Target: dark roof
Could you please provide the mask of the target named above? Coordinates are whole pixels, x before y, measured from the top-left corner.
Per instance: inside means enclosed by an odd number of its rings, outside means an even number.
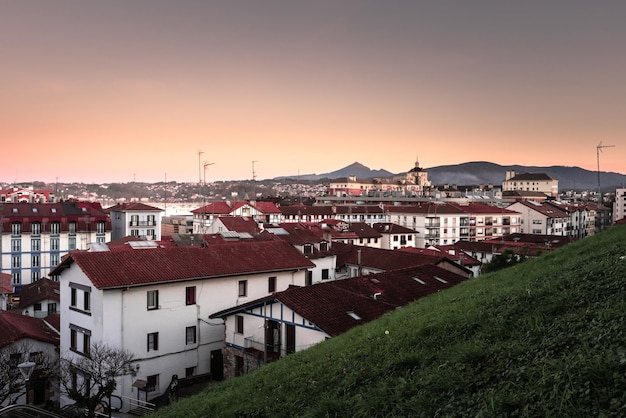
[[[286,216],[295,215],[307,215],[324,216],[329,217],[333,215],[332,207],[327,205],[311,205],[295,204],[297,205],[283,206],[279,208],[282,214]]]
[[[75,262],[98,289],[138,286],[155,283],[232,276],[256,273],[311,268],[315,265],[286,242],[279,240],[250,242],[236,242],[219,245],[209,245],[205,248],[193,247],[169,247],[137,250],[133,251],[115,251],[91,252],[73,251],[49,275],[56,276]]]
[[[22,309],[44,300],[49,299],[59,301],[60,299],[60,287],[59,282],[54,281],[47,278],[43,278],[27,285],[22,286],[20,292],[20,297],[19,308]]]
[[[248,233],[252,235],[256,235],[261,232],[259,226],[254,219],[249,217],[233,216],[219,216],[218,220],[226,227],[228,231],[243,232]]]
[[[384,271],[399,269],[437,263],[444,259],[443,255],[436,256],[418,253],[418,254],[399,251],[352,245],[339,242],[333,244],[333,250],[337,255],[337,268],[347,264],[354,265],[359,265],[359,251],[360,253],[360,265],[367,268],[372,268]]]
[[[225,317],[238,312],[244,312],[267,303],[282,303],[314,324],[329,335],[336,336],[356,326],[373,320],[388,312],[396,309],[428,295],[452,286],[466,280],[466,278],[435,266],[430,265],[326,282],[304,287],[291,287],[286,290],[252,302],[215,313],[211,317]],[[349,313],[356,315],[359,320]]]
[[[14,290],[12,284],[12,278],[11,274],[5,273],[0,273],[0,294],[14,293],[13,292]]]
[[[416,232],[415,230],[393,223],[374,223],[372,226],[375,230],[382,234],[415,234]]]
[[[13,311],[4,311],[0,310],[0,328],[3,332],[0,332],[0,347],[4,347],[8,345],[16,342],[22,339],[28,338],[56,345],[59,345],[59,335],[46,324],[44,320],[32,317]]]
[[[277,237],[293,245],[317,244],[325,241],[306,226],[299,223],[282,223],[278,226],[288,233],[286,234],[276,234]],[[271,232],[274,231],[271,227],[267,229]]]
[[[548,175],[544,173],[520,173],[522,174],[517,174],[513,177],[508,180],[509,181],[549,181],[554,180],[553,178]]]

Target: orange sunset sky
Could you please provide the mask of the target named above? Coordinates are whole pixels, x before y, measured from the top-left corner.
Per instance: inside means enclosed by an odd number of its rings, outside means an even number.
[[[251,179],[253,160],[257,179],[334,171],[356,161],[374,169],[402,172],[412,168],[417,157],[424,168],[473,161],[543,166],[564,165],[596,170],[596,145],[614,145],[600,155],[601,170],[626,173],[626,1],[534,0],[517,1],[323,0],[308,1],[112,0],[0,0],[0,182],[59,181],[63,182],[198,181],[198,151],[204,152],[200,160],[215,163],[206,169],[206,181]]]

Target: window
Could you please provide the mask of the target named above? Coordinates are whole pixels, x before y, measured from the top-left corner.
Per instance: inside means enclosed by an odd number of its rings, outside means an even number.
[[[330,278],[329,273],[329,269],[322,269],[322,280],[328,280]]]
[[[326,242],[321,242],[320,245],[320,251],[327,251],[328,249],[328,243]]]
[[[40,235],[41,231],[41,224],[37,222],[35,222],[31,224],[31,234],[34,235]]]
[[[158,332],[154,332],[152,333],[148,333],[147,336],[147,351],[154,351],[158,350],[159,333]]]
[[[396,242],[398,241],[398,236],[396,235],[393,236],[393,241]]]
[[[194,376],[196,373],[196,368],[195,366],[193,367],[187,367],[185,370],[185,377],[188,378]]]
[[[55,303],[48,303],[47,306],[47,310],[48,314],[52,314],[57,313],[57,304]]]
[[[31,274],[31,282],[33,282],[39,280],[41,278],[41,274],[40,271],[32,271]]]
[[[88,292],[84,292],[83,297],[83,305],[84,311],[90,312],[90,293]]]
[[[59,235],[60,233],[60,223],[58,222],[52,222],[50,225],[51,235]]]
[[[69,237],[68,240],[68,250],[75,250],[76,248],[76,238],[74,237]]]
[[[238,295],[239,297],[243,297],[247,296],[247,280],[240,280],[238,283]]]
[[[159,308],[158,295],[158,290],[152,290],[147,292],[147,310],[154,310]]]
[[[268,278],[268,292],[271,293],[276,291],[276,279],[278,279],[274,276]]]
[[[72,324],[69,325],[70,331],[70,350],[86,356],[90,356],[90,343],[91,331],[76,325]],[[81,339],[82,334],[82,347],[79,347],[78,344]]]
[[[15,256],[12,256],[12,267],[15,268],[20,268],[21,266],[21,256],[17,255],[13,255]]]
[[[69,234],[76,234],[76,222],[71,222],[68,224],[69,230]]]
[[[159,376],[158,374],[156,375],[151,375],[147,377],[146,391],[149,392],[153,392],[157,390],[158,389],[159,381]]]
[[[196,304],[196,289],[195,285],[190,287],[186,287],[186,305],[191,305]]]
[[[12,284],[15,285],[20,285],[21,283],[21,272],[13,272],[11,273],[12,277]]]
[[[14,252],[21,252],[21,239],[12,239],[11,242],[11,251]]]
[[[186,327],[186,344],[195,344],[196,342],[196,326],[188,326],[190,327]]]
[[[40,256],[38,255],[32,255],[31,260],[31,266],[34,267],[40,267]]]
[[[59,251],[60,247],[60,242],[59,238],[51,238],[50,241],[50,250],[53,251]]]
[[[236,318],[236,326],[235,333],[242,334],[243,334],[244,330],[244,317],[241,315],[237,315]]]
[[[71,290],[70,305],[70,309],[76,311],[83,313],[90,316],[90,297],[91,287],[80,284],[71,282],[69,284]],[[78,306],[79,291],[83,291],[82,302],[82,307]]]
[[[13,236],[17,236],[21,235],[21,224],[17,222],[15,222],[11,224],[12,228],[11,230]]]
[[[303,248],[303,253],[306,254],[311,254],[313,251],[313,246],[310,244],[305,244]]]
[[[305,285],[308,286],[312,285],[313,283],[313,271],[309,270],[306,271]]]
[[[34,303],[33,306],[34,311],[41,311],[41,303]]]
[[[104,234],[105,232],[106,227],[106,223],[102,221],[98,221],[96,224],[96,232],[99,234]]]

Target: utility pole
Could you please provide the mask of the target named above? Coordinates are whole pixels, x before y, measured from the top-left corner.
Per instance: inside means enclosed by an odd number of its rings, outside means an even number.
[[[204,152],[199,150],[198,153],[198,161],[199,179],[199,184],[202,184],[201,159],[201,157]]]
[[[597,168],[598,190],[598,203],[601,204],[603,203],[602,195],[601,191],[600,172],[600,152],[601,152],[603,148],[608,148],[615,147],[615,145],[602,145],[601,141],[597,147]]]
[[[259,162],[260,161],[253,160],[252,163],[252,181],[255,181],[256,179],[255,167],[255,163]]]
[[[215,163],[205,161],[203,164],[204,175],[203,186],[203,211],[202,230],[202,234],[206,234],[206,212],[207,198],[206,177],[206,168],[209,166],[214,164]]]

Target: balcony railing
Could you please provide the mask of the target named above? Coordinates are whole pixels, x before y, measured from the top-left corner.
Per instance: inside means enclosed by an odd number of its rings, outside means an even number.
[[[156,220],[148,220],[132,221],[132,219],[129,223],[130,226],[156,226]]]

